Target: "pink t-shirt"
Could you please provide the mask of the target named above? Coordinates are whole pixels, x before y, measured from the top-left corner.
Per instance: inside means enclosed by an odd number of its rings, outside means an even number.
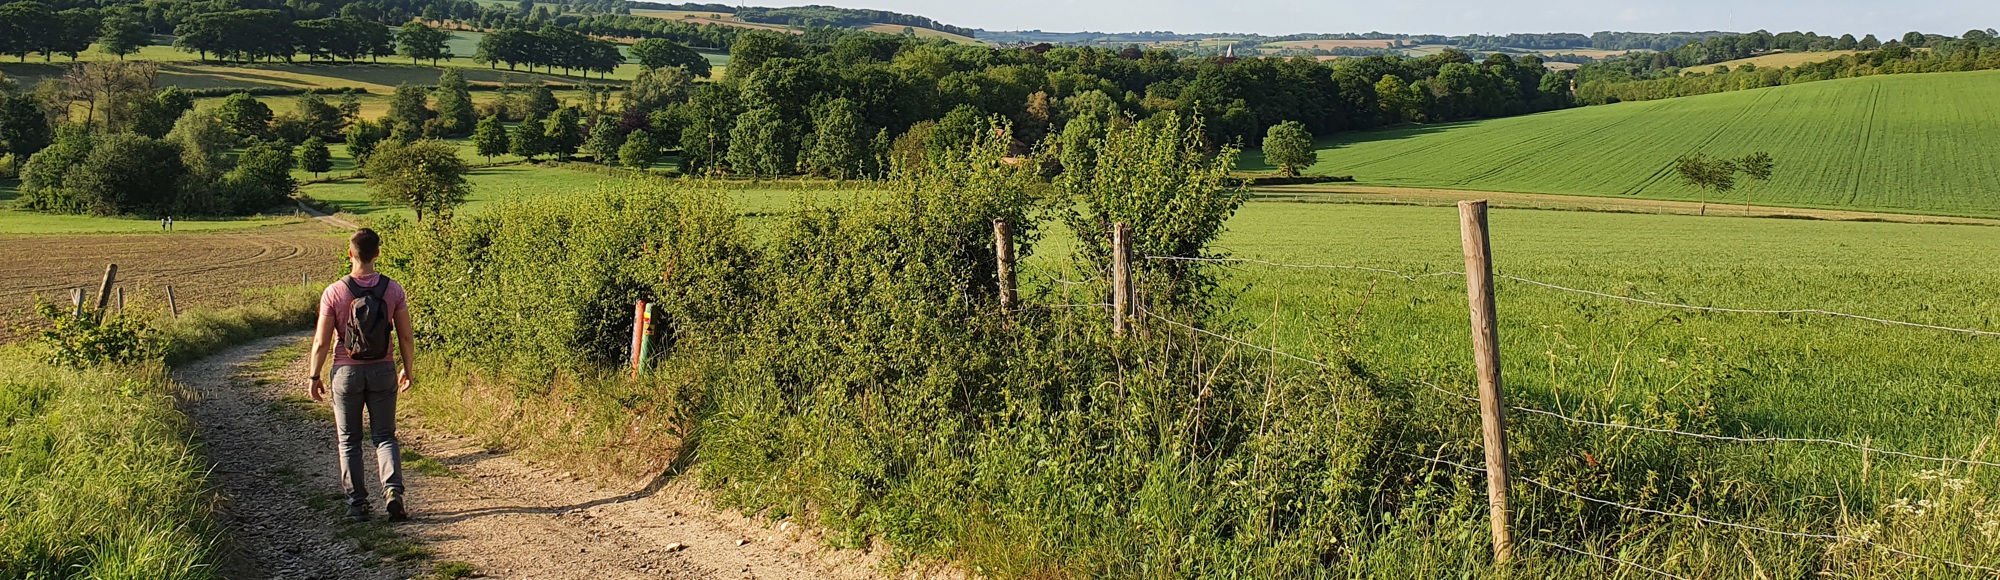
[[[351,358],[342,342],[341,332],[351,316],[351,302],[356,296],[350,292],[344,278],[327,287],[320,299],[320,316],[333,318],[335,332],[335,339],[333,365],[374,364],[392,360],[394,348],[389,356],[379,359],[357,361]],[[402,287],[393,280],[387,279],[378,274],[354,277],[356,285],[367,289],[386,280],[389,285],[383,292],[382,297],[388,308],[392,326],[394,317],[407,311],[407,297]]]

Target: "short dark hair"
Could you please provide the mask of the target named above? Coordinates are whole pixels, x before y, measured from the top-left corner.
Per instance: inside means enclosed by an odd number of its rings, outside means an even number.
[[[350,244],[356,252],[356,257],[365,262],[373,262],[379,254],[380,240],[379,235],[371,229],[363,228],[355,232],[350,239]]]

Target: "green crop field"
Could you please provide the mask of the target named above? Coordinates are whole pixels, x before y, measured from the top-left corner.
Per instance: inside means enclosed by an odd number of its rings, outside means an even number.
[[[1768,150],[1776,160],[1776,177],[1746,191],[1757,204],[1990,217],[2000,214],[2000,157],[2000,107],[1993,106],[1990,95],[2000,92],[2000,71],[1867,77],[1665,100],[1580,108],[1527,116],[1442,125],[1427,125],[1340,135],[1325,143],[1310,174],[1354,175],[1362,184],[1515,192],[1699,200],[1703,195],[1673,178],[1669,165],[1680,155],[1697,152],[1728,157]],[[1745,190],[1709,201],[1744,203]]]
[[[1990,459],[2000,400],[2000,339],[1815,315],[1699,313],[1571,293],[1503,279],[1496,287],[1505,384],[1512,403],[1590,420],[1740,436],[1822,437],[1929,455]],[[1960,328],[1998,330],[2000,236],[1990,227],[1510,210],[1492,212],[1492,244],[1498,273],[1616,295],[1698,305],[1761,309],[1815,308]],[[1516,473],[1586,494],[1661,510],[1794,531],[1875,536],[1898,549],[1974,564],[2000,564],[2000,545],[1973,530],[1996,518],[1987,508],[2000,493],[2000,474],[1960,465],[1879,457],[1829,445],[1719,443],[1561,423],[1553,418],[1517,413],[1509,418]],[[1433,409],[1460,422],[1448,435],[1410,425],[1381,452],[1390,465],[1407,453],[1478,463],[1477,409],[1421,384],[1474,393],[1464,278],[1447,274],[1410,281],[1376,271],[1284,268],[1246,263],[1227,266],[1224,284],[1235,296],[1230,334],[1255,344],[1333,363],[1375,380],[1385,405]],[[1804,542],[1610,510],[1578,512],[1579,502],[1529,485],[1516,484],[1517,536],[1589,549],[1691,577],[1804,577],[1861,549],[1850,543]],[[1290,263],[1387,268],[1414,275],[1464,269],[1455,208],[1256,201],[1234,216],[1218,245],[1235,257]],[[1431,529],[1367,547],[1361,561],[1422,578],[1478,567],[1483,546],[1483,478],[1446,467],[1433,474],[1443,497],[1462,492],[1466,514],[1405,514]],[[1022,275],[1053,294],[1038,300],[1069,303],[1102,301],[1090,295],[1064,295],[1042,275],[1066,276],[1062,236],[1054,236]],[[1960,569],[1897,558],[1882,577],[1973,577]],[[1230,348],[1265,364],[1299,368],[1303,364],[1210,339],[1207,348]],[[1535,547],[1536,558],[1569,559],[1579,567],[1553,576],[1587,577],[1587,560]],[[1185,332],[1155,321],[1155,332]]]

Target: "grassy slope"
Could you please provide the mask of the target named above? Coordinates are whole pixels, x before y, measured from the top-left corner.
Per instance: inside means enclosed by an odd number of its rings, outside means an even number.
[[[1583,108],[1527,116],[1341,135],[1323,148],[1310,174],[1355,175],[1363,184],[1522,192],[1698,200],[1701,193],[1672,179],[1669,166],[1678,155],[1695,152],[1732,156],[1762,150],[1776,157],[1776,176],[1748,192],[1760,204],[1978,216],[1999,216],[2000,174],[1986,169],[2000,165],[2000,143],[1986,137],[2000,129],[2000,110],[1984,100],[2000,87],[2000,71],[1858,78],[1676,99]],[[1716,201],[1744,201],[1741,191]]]
[[[1701,66],[1684,69],[1683,74],[1705,73],[1712,71],[1717,66],[1724,66],[1734,70],[1746,64],[1753,64],[1760,68],[1773,68],[1794,67],[1804,64],[1824,61],[1851,54],[1855,54],[1861,51],[1824,51],[1822,52],[1777,52],[1748,58],[1726,61],[1712,65]]]
[[[32,347],[17,345],[0,350],[0,450],[0,505],[6,506],[6,518],[0,521],[0,578],[110,578],[193,579],[214,578],[224,533],[211,517],[217,501],[205,478],[209,465],[201,456],[186,417],[177,408],[177,390],[159,363],[75,370],[43,365]],[[315,295],[294,290],[269,293],[244,306],[223,311],[191,313],[164,325],[169,362],[187,362],[233,344],[309,324]]]

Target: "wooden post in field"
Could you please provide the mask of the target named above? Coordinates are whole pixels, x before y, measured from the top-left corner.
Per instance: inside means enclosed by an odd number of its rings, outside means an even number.
[[[1117,337],[1124,337],[1129,332],[1133,303],[1131,264],[1130,226],[1119,221],[1112,226],[1112,276],[1113,334]]]
[[[1483,200],[1459,201],[1463,250],[1466,264],[1465,275],[1468,287],[1471,327],[1478,381],[1479,399],[1488,483],[1489,506],[1495,563],[1506,563],[1511,559],[1513,550],[1510,526],[1511,510],[1508,496],[1510,479],[1505,427],[1504,404],[1500,370],[1499,347],[1492,280],[1491,255],[1487,224],[1487,202]]]
[[[120,316],[123,316],[125,305],[124,295],[122,285],[116,289],[117,298],[116,296],[117,311]]]
[[[76,287],[72,289],[71,295],[73,307],[73,318],[80,319],[84,313],[85,291],[83,287]]]
[[[178,310],[172,285],[168,285],[166,288],[166,295],[171,317],[178,319]]]
[[[1004,218],[997,218],[993,220],[999,299],[1002,310],[1012,310],[1017,304],[1016,279],[1014,269],[1014,252],[1012,247],[1010,226]]]
[[[310,280],[310,276],[309,272],[302,272],[302,287],[310,289],[311,285]]]
[[[117,264],[109,264],[104,275],[99,290],[94,314],[101,320],[103,314],[108,306],[117,270]]]

